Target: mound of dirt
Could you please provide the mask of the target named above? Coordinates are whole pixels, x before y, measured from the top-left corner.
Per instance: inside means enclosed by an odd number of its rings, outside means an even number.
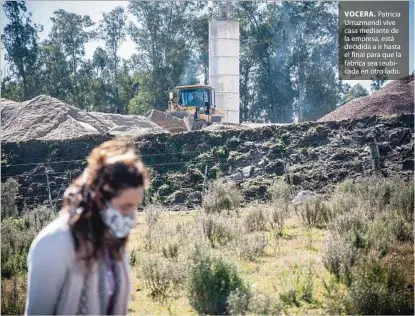
[[[89,112],[88,114],[100,121],[105,122],[109,129],[108,133],[114,135],[127,135],[136,136],[143,135],[149,133],[159,132],[163,132],[170,133],[159,126],[143,116],[133,115],[125,115],[115,114],[96,112]]]
[[[126,116],[114,114],[100,113],[93,112],[89,113],[62,102],[55,98],[45,95],[40,95],[28,101],[20,103],[3,99],[1,100],[2,128],[2,140],[5,142],[16,142],[34,139],[55,140],[76,138],[88,135],[96,135],[108,133],[114,135],[131,135],[135,136],[139,134],[152,133],[160,133],[165,132],[162,128],[141,116],[128,115]]]
[[[191,128],[189,121],[183,117],[184,118],[179,118],[169,114],[169,113],[153,109],[146,114],[147,119],[168,131],[172,133],[177,133],[189,131]]]
[[[361,118],[369,116],[385,116],[405,114],[409,114],[414,113],[414,75],[413,75],[402,78],[404,79],[394,81],[386,85],[376,92],[368,96],[358,98],[353,100],[321,118],[317,121],[322,122]]]
[[[213,131],[229,131],[236,130],[234,131],[243,130],[249,130],[252,128],[248,126],[243,124],[212,124],[204,129],[204,130]]]
[[[1,122],[2,126],[5,124],[12,114],[16,107],[20,105],[20,103],[10,100],[3,98],[1,98],[0,101],[1,118]]]

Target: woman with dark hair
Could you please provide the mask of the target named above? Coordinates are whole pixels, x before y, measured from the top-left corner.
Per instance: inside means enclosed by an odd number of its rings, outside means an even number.
[[[54,314],[73,315],[127,315],[131,285],[128,259],[125,248],[129,233],[134,226],[137,209],[149,184],[148,174],[136,153],[133,144],[111,140],[94,149],[87,159],[88,164],[82,175],[73,182],[64,194],[64,205],[59,217],[42,230],[32,243],[28,257],[28,288],[25,314],[50,315]]]

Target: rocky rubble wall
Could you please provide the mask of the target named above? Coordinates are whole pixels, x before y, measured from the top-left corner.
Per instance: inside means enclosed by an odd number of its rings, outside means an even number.
[[[251,130],[200,131],[171,135],[166,134],[146,135],[134,139],[152,175],[152,185],[146,197],[147,202],[160,203],[173,208],[200,206],[205,182],[220,177],[237,182],[244,194],[246,201],[268,199],[267,189],[274,181],[286,179],[286,169],[294,192],[305,189],[323,193],[329,193],[335,184],[347,178],[357,178],[371,175],[371,160],[368,146],[376,139],[381,157],[379,173],[385,176],[398,176],[409,180],[413,176],[414,164],[414,116],[412,114],[392,117],[368,117],[363,119],[321,123],[313,122],[281,126],[269,126]],[[110,136],[88,136],[75,140],[61,140],[57,141],[35,140],[18,143],[5,143],[2,147],[2,182],[11,176],[20,183],[19,207],[29,208],[42,203],[49,203],[49,197],[46,173],[48,174],[52,200],[59,207],[63,193],[69,182],[73,180],[84,168],[86,155],[97,145],[110,138]]]

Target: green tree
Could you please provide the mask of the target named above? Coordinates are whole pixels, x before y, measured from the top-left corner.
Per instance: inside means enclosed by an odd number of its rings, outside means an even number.
[[[241,106],[241,118],[253,121],[286,122],[292,122],[292,107],[294,96],[294,91],[290,79],[290,61],[289,57],[290,49],[287,45],[287,31],[282,28],[283,23],[274,23],[281,20],[281,8],[276,5],[265,5],[254,2],[242,2],[237,7],[236,14],[240,22],[241,58],[240,66]]]
[[[106,51],[98,46],[94,52],[93,57],[91,62],[92,70],[91,77],[89,78],[91,87],[92,101],[93,102],[92,107],[93,111],[106,112],[114,112],[117,110],[112,107],[116,106],[115,102],[113,85],[111,73],[111,69],[109,57]]]
[[[368,91],[362,85],[358,83],[359,84],[356,84],[348,90],[344,97],[343,96],[342,104],[348,103],[354,99],[365,96],[369,95]]]
[[[32,14],[28,12],[24,1],[6,1],[3,5],[5,15],[9,21],[5,26],[1,37],[6,53],[5,60],[10,63],[12,74],[18,82],[22,83],[22,93],[15,97],[26,100],[34,96],[36,92],[38,82],[36,77],[37,61],[39,53],[38,42],[38,32],[42,31],[42,26],[33,23],[32,18]],[[11,85],[16,87],[16,82]],[[7,90],[3,92],[7,94]]]
[[[88,28],[92,27],[94,24],[89,16],[83,16],[60,9],[54,12],[54,15],[50,18],[53,23],[50,38],[51,42],[61,47],[63,52],[68,60],[71,74],[71,82],[72,88],[70,100],[72,104],[76,105],[82,108],[85,106],[80,99],[80,86],[78,76],[78,72],[83,60],[85,53],[85,44],[90,40],[95,38],[96,34],[93,30],[88,30]]]
[[[257,64],[255,51],[257,40],[255,32],[259,25],[256,15],[258,15],[259,3],[255,2],[240,2],[236,9],[236,16],[240,22],[240,117],[241,121],[256,121],[256,114],[260,111],[255,111],[255,94],[256,88],[254,84],[255,65]]]
[[[190,55],[190,49],[191,45],[195,40],[191,35],[191,29],[189,26],[189,19],[194,13],[191,9],[195,9],[195,4],[188,2],[161,2],[139,1],[130,1],[129,7],[129,11],[136,19],[136,23],[130,23],[128,31],[137,46],[137,53],[146,71],[151,72],[150,82],[147,86],[151,87],[152,99],[151,105],[155,108],[166,109],[168,98],[168,91],[180,83],[181,77],[185,69],[185,61]]]
[[[193,77],[193,81],[197,82],[197,74],[199,73],[203,75],[204,79],[204,84],[208,84],[209,72],[209,18],[210,16],[206,9],[208,8],[205,3],[199,1],[197,8],[198,9],[194,11],[194,15],[190,16],[190,26],[192,34],[191,36],[192,40],[192,48],[194,56],[191,64],[188,63],[186,68],[189,72],[189,68],[193,68],[191,73],[194,73]],[[192,81],[188,78],[185,78],[189,81]],[[181,82],[181,84],[186,84],[185,82]]]
[[[372,82],[370,86],[371,91],[374,92],[378,90],[383,86],[386,81],[386,80],[382,78],[383,79],[378,79],[372,80]]]
[[[109,53],[109,57],[108,59],[110,66],[112,77],[112,84],[117,113],[121,113],[124,112],[124,107],[120,100],[118,84],[118,74],[119,62],[118,51],[121,44],[125,41],[126,33],[126,23],[127,17],[122,7],[119,6],[108,13],[103,13],[103,18],[100,22],[98,30],[99,38],[105,41],[105,45]]]
[[[142,73],[133,77],[135,82],[143,83],[140,88],[137,94],[129,101],[128,108],[128,114],[143,115],[151,109],[152,101],[152,90],[149,84],[151,81],[151,72],[146,73]]]
[[[40,87],[40,92],[59,99],[66,102],[70,101],[69,97],[71,90],[71,83],[69,66],[61,47],[55,43],[48,41],[44,41],[40,46],[39,63],[38,67],[39,73],[38,79]]]
[[[286,46],[293,50],[292,59],[292,71],[291,73],[296,91],[296,110],[299,121],[311,120],[315,120],[334,109],[340,101],[340,93],[343,86],[337,77],[337,23],[336,8],[334,3],[320,2],[284,2],[282,9],[283,11],[282,16],[287,16],[289,23],[282,24],[281,27],[287,30],[288,41]]]
[[[96,72],[96,77],[101,77],[102,74],[104,70],[108,65],[109,61],[108,59],[108,55],[106,51],[100,47],[97,47],[94,52],[93,57],[93,66]]]

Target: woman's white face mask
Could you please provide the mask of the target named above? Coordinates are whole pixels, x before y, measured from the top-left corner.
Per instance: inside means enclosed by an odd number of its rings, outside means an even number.
[[[132,214],[127,216],[122,215],[118,210],[111,205],[111,203],[107,202],[107,209],[101,211],[101,215],[104,222],[114,236],[120,239],[128,236],[132,228],[134,228],[136,221],[136,212],[132,212]]]

